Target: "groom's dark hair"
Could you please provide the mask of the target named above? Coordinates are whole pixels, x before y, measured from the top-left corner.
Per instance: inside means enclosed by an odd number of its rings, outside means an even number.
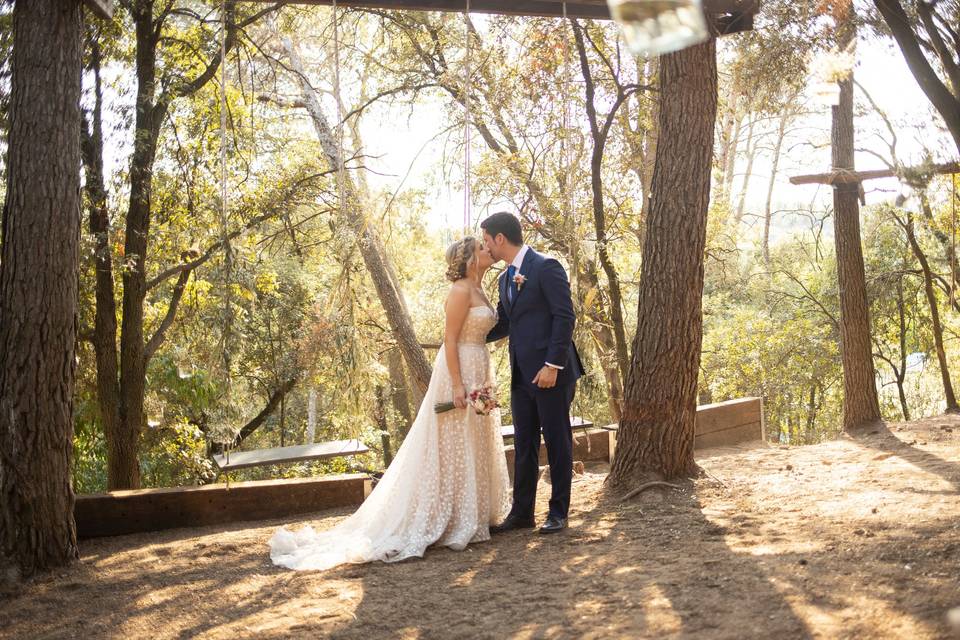
[[[481,229],[488,233],[491,237],[495,238],[499,234],[503,234],[510,243],[520,247],[523,243],[523,235],[521,225],[519,219],[513,214],[509,212],[497,212],[486,218],[480,225]]]

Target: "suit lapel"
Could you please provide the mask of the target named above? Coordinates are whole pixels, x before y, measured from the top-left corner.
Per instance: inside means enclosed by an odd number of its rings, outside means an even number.
[[[532,267],[532,265],[536,256],[536,252],[532,248],[528,248],[523,260],[522,260],[520,268],[517,273],[526,277],[528,277]],[[514,298],[511,304],[511,307],[515,307],[523,291],[524,287],[518,287],[517,295]]]

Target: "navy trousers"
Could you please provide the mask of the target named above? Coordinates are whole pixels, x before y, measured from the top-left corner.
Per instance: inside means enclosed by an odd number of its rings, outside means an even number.
[[[533,517],[539,473],[539,453],[542,433],[546,445],[552,489],[548,515],[567,519],[571,494],[573,454],[573,438],[570,423],[570,408],[575,394],[576,382],[543,390],[528,383],[516,380],[511,389],[511,405],[515,432],[514,436],[515,458],[512,516],[525,519]]]

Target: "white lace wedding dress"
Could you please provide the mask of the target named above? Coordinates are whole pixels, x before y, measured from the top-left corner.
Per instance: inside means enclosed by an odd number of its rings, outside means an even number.
[[[499,523],[509,510],[510,494],[498,410],[487,416],[477,415],[471,407],[435,414],[434,404],[452,399],[452,383],[446,364],[444,348],[439,349],[431,380],[416,419],[396,456],[369,497],[352,516],[331,529],[318,532],[308,526],[292,532],[282,526],[269,541],[273,563],[295,570],[319,570],[346,563],[363,563],[378,560],[392,562],[423,555],[428,546],[435,544],[461,550],[469,543],[489,540],[489,525]],[[493,382],[493,371],[484,337],[496,322],[496,313],[489,306],[471,307],[462,329],[458,348],[462,378],[466,388]]]

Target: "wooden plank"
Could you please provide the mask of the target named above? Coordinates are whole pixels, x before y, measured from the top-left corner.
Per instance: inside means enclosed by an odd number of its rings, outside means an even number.
[[[121,491],[76,497],[75,509],[78,537],[87,538],[243,521],[272,519],[337,507],[360,504],[370,494],[371,482],[368,476],[361,474],[346,474],[318,478],[260,481],[190,487]]]
[[[472,13],[480,13],[527,16],[559,17],[563,16],[563,2],[559,0],[470,0],[470,9]],[[423,11],[440,11],[463,12],[466,5],[465,0],[337,0],[337,5],[343,7]],[[577,0],[566,3],[567,17],[574,18],[611,19],[610,12],[605,0]],[[704,0],[705,12],[715,14],[755,14],[759,9],[759,0]],[[332,5],[332,0],[294,0],[289,4],[319,5],[328,6]],[[266,3],[274,0],[239,0],[245,2]]]
[[[366,453],[370,450],[357,439],[346,440],[245,451],[231,452],[229,456],[222,454],[213,456],[214,461],[222,471],[277,464],[326,459]]]
[[[695,435],[694,450],[700,450],[715,447],[736,445],[751,442],[763,441],[762,423],[758,421],[753,423],[735,426],[730,428],[709,433]]]
[[[107,20],[112,20],[113,16],[113,0],[84,0],[85,5],[98,17]]]
[[[695,434],[705,434],[755,422],[760,422],[762,413],[762,402],[760,398],[742,398],[729,401],[699,406],[697,409]]]
[[[795,185],[808,184],[824,184],[828,185],[843,184],[854,184],[873,179],[915,175],[919,176],[960,173],[960,163],[954,162],[925,166],[894,169],[887,169],[860,171],[838,170],[827,173],[812,174],[790,177],[790,182]]]
[[[573,416],[571,419],[571,429],[588,429],[594,426],[592,422],[577,416]],[[501,434],[504,439],[513,438],[515,434],[514,431],[514,424],[501,425]]]

